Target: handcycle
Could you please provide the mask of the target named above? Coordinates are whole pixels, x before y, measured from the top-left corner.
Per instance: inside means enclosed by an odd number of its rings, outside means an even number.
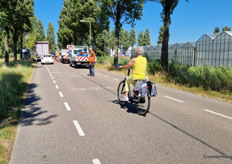
[[[134,105],[136,110],[137,110],[138,114],[141,115],[145,116],[149,111],[150,107],[150,101],[151,96],[149,91],[146,96],[143,97],[141,96],[136,92],[133,89],[132,93],[129,85],[129,92],[128,97],[130,102]],[[125,96],[125,83],[128,77],[129,77],[131,67],[130,69],[129,67],[127,77],[119,83],[117,91],[118,102],[121,106],[125,106],[127,103],[127,101],[122,101],[122,97]],[[146,82],[146,80],[143,81]]]

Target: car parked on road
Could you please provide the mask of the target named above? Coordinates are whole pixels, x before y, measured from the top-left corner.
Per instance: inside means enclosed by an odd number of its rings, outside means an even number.
[[[54,64],[54,56],[53,56],[50,54],[46,55],[43,55],[41,59],[41,64],[46,64],[46,63],[50,64]]]
[[[22,49],[22,58],[26,59],[31,58],[30,50],[28,49]]]

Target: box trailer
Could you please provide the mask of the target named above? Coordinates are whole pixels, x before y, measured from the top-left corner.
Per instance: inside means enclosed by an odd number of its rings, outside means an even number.
[[[36,57],[37,61],[40,61],[43,55],[48,55],[49,53],[49,42],[47,41],[37,41],[36,44]]]

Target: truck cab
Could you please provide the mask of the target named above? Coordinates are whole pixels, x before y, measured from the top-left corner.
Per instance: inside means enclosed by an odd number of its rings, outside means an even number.
[[[74,46],[74,47],[71,52],[70,59],[70,66],[76,67],[79,66],[84,66],[88,67],[89,63],[88,58],[89,55],[88,46]]]

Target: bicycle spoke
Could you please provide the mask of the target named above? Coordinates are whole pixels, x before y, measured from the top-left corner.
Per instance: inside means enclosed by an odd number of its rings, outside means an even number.
[[[117,95],[118,99],[118,103],[123,106],[126,105],[127,101],[121,101],[121,100],[125,95],[125,81],[121,81],[118,86]]]

